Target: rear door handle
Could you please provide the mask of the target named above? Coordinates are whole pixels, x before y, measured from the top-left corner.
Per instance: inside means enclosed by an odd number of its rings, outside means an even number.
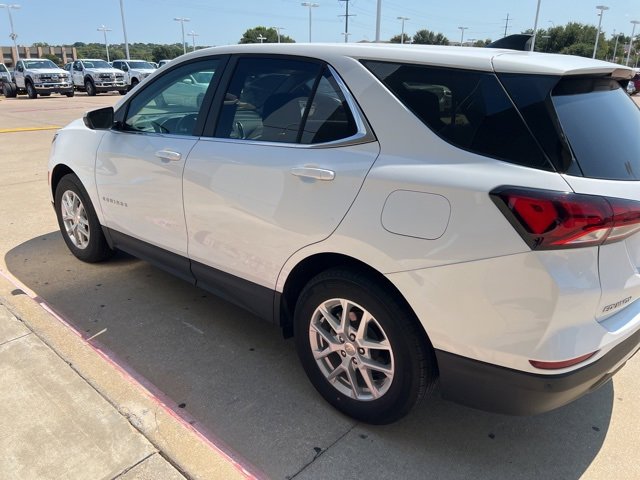
[[[330,181],[334,180],[335,176],[335,172],[331,170],[319,168],[311,167],[299,167],[291,169],[291,174],[298,177],[313,179],[324,181]]]
[[[182,155],[179,153],[174,151],[168,150],[160,150],[155,153],[155,156],[163,160],[168,161],[177,161],[181,160]]]

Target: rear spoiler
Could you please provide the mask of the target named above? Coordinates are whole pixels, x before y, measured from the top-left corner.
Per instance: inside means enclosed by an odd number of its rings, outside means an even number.
[[[533,36],[532,34],[514,34],[502,38],[491,43],[485,46],[488,48],[495,48],[515,50],[522,51],[531,51],[531,44]]]

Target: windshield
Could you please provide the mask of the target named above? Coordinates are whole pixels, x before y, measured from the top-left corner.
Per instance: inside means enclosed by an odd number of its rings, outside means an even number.
[[[0,64],[0,72],[8,72],[8,71],[5,65],[4,64]]]
[[[145,61],[131,61],[129,62],[128,63],[130,68],[133,69],[155,69],[152,65]]]
[[[615,180],[640,180],[640,110],[623,90],[617,82],[607,79],[582,79],[562,80],[553,91],[552,98],[558,117],[581,170],[585,177]]]
[[[30,60],[28,61],[24,61],[25,68],[30,69],[58,69],[57,65],[50,60]]]
[[[111,67],[106,61],[102,60],[83,60],[84,67],[89,69],[94,68],[96,69],[101,68],[110,69]]]

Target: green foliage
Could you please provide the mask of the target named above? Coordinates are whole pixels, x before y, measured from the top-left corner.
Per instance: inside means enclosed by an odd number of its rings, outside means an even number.
[[[390,43],[403,43],[407,44],[411,42],[411,37],[407,34],[405,32],[404,37],[404,42],[401,41],[402,37],[402,34],[395,35],[395,36],[390,39]]]
[[[492,39],[486,39],[484,40],[476,40],[473,44],[474,47],[484,47],[492,42]]]
[[[138,59],[157,62],[162,59],[172,59],[183,54],[183,49],[182,44],[177,44],[165,45],[149,43],[134,43],[129,45],[130,57],[133,59]],[[79,58],[99,58],[106,59],[106,52],[104,43],[89,43],[77,42],[73,45],[77,48],[77,53]],[[109,44],[109,55],[111,60],[127,58],[126,57],[124,44]]]
[[[427,29],[423,29],[415,33],[413,37],[413,43],[417,44],[440,45],[449,45],[449,40],[441,33],[436,33]]]
[[[274,28],[269,28],[262,26],[247,29],[238,43],[242,44],[253,43],[260,43],[259,37],[261,36],[264,38],[263,43],[277,43],[278,39],[277,30]],[[295,43],[295,40],[288,36],[281,34],[280,39],[281,43]]]
[[[35,42],[31,45],[34,47],[49,47],[49,44],[46,42]]]
[[[43,54],[42,58],[48,59],[54,62],[56,65],[61,66],[61,60],[58,56],[48,53],[44,54]]]
[[[170,60],[175,58],[183,54],[183,47],[177,44],[175,45],[159,45],[155,46],[152,50],[152,58],[154,62],[157,62],[164,59]],[[188,46],[187,51],[191,50]]]
[[[564,26],[556,26],[547,30],[542,29],[537,31],[535,50],[541,52],[566,54],[575,55],[592,58],[597,31],[597,27],[592,25],[587,25],[575,22],[571,22]],[[596,58],[603,59],[612,54],[613,50],[613,43],[611,43],[611,39],[607,40],[605,34],[601,32]],[[531,29],[529,31],[525,33],[531,33]]]

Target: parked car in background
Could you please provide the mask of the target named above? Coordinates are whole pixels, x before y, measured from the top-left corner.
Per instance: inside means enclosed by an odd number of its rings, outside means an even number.
[[[158,68],[159,68],[170,62],[172,60],[167,59],[163,59],[158,62]]]
[[[71,98],[74,94],[74,90],[69,73],[48,59],[34,59],[32,58],[19,60],[13,73],[13,82],[3,85],[3,92],[6,97],[14,97],[20,94],[27,94],[29,98],[34,99],[39,95],[48,96],[52,93],[59,93]]]
[[[627,92],[631,95],[637,94],[640,90],[640,72],[636,72],[634,76],[629,82],[627,86]]]
[[[105,261],[118,249],[145,259],[282,327],[287,336],[293,335],[301,362],[313,386],[334,407],[358,420],[384,424],[402,417],[439,382],[443,397],[486,410],[512,414],[534,414],[560,407],[606,383],[640,348],[640,145],[637,140],[640,111],[620,86],[632,76],[631,68],[581,57],[484,48],[383,45],[248,44],[199,50],[178,58],[113,106],[91,112],[56,133],[49,161],[50,193],[63,239],[74,256],[86,262]]]
[[[134,87],[145,78],[153,73],[157,69],[148,62],[143,60],[116,60],[112,62],[113,68],[121,70],[125,73],[125,81],[128,89],[132,89]],[[122,91],[120,93],[122,94],[127,93]]]
[[[97,94],[112,91],[118,91],[124,95],[127,90],[127,84],[125,80],[125,73],[121,70],[113,68],[108,62],[100,59],[83,59],[74,61],[69,68],[76,89],[85,91],[89,96],[93,96]]]

